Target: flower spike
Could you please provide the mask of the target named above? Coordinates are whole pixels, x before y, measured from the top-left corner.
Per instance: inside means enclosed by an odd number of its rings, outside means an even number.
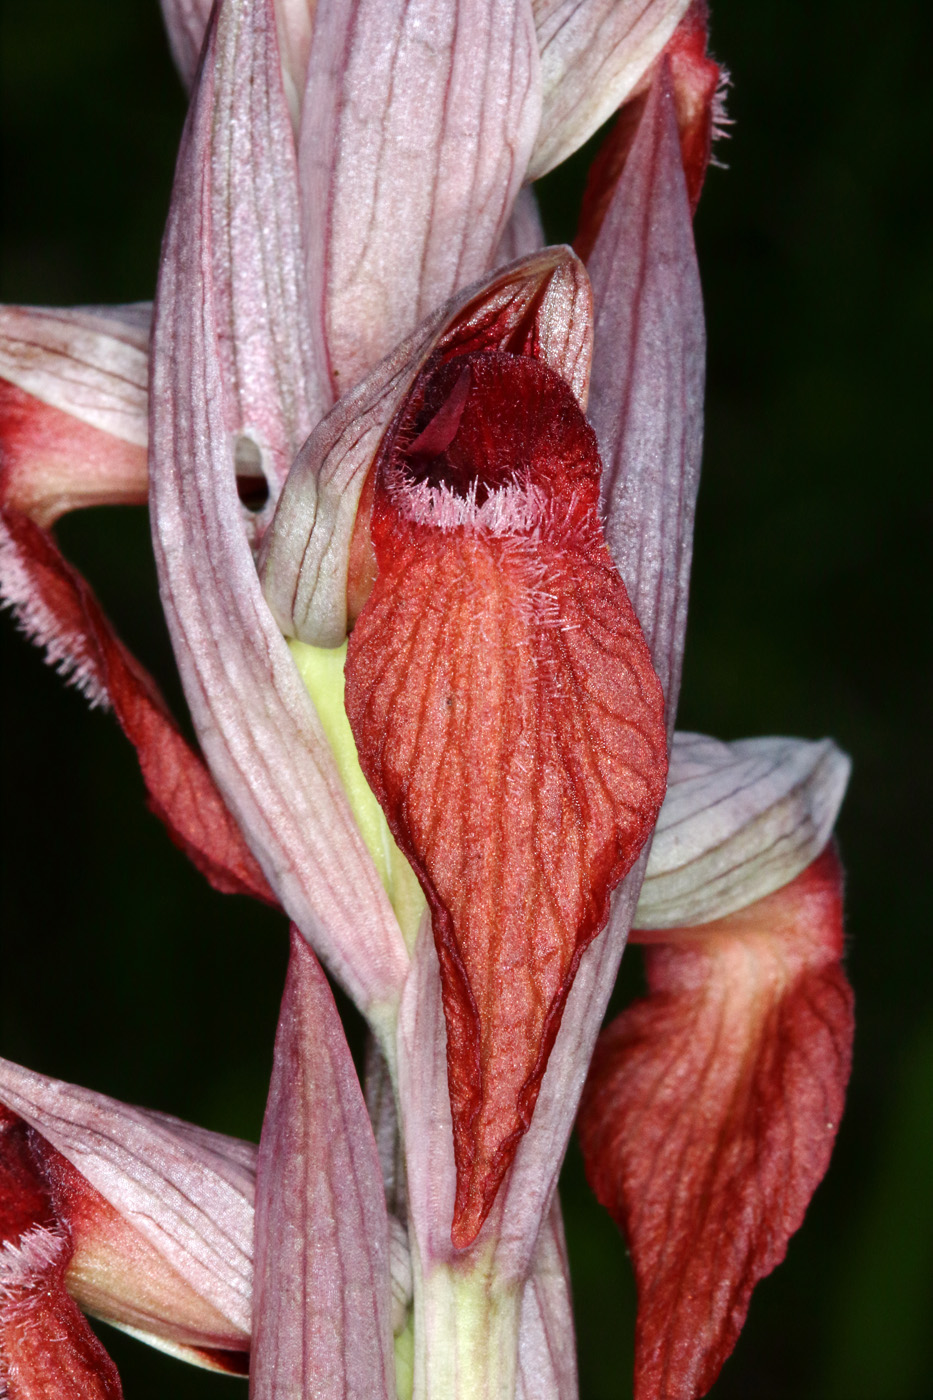
[[[739,1336],[754,1285],[780,1262],[826,1169],[841,1116],[851,1060],[852,996],[842,968],[841,869],[831,847],[796,880],[747,908],[697,928],[638,934],[646,944],[649,997],[630,1006],[600,1038],[581,1107],[579,1128],[587,1174],[595,1193],[626,1233],[638,1285],[635,1400],[694,1400],[706,1394]]]

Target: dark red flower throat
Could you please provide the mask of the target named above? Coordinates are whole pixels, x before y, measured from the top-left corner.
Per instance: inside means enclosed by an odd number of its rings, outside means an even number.
[[[527,1127],[580,955],[606,922],[610,892],[634,862],[656,820],[667,778],[663,699],[638,622],[605,545],[598,515],[600,465],[596,439],[567,383],[532,356],[481,352],[461,355],[426,370],[384,441],[373,479],[371,534],[377,577],[348,644],[346,705],[365,773],[429,900],[442,979],[457,1182],[452,1241],[461,1248],[475,1239]]]

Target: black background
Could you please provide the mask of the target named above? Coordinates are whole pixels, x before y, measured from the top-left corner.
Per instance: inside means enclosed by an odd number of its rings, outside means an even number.
[[[833,737],[855,757],[855,774],[838,831],[848,875],[849,966],[860,1013],[854,1079],[834,1163],[784,1266],[756,1291],[747,1328],[713,1393],[720,1400],[925,1400],[933,1390],[933,929],[923,897],[931,858],[929,732],[930,344],[933,279],[929,182],[931,25],[926,4],[904,0],[881,9],[858,0],[721,0],[713,17],[713,49],[733,70],[732,139],[718,150],[730,170],[711,170],[696,226],[710,330],[708,416],[681,724],[728,738],[768,732]],[[88,711],[5,622],[2,628],[3,923],[0,1052],[33,1068],[246,1137],[258,1135],[287,950],[282,917],[210,891],[145,810],[134,756],[109,716]],[[2,11],[4,221],[0,300],[56,305],[150,298],[184,104],[152,0],[7,0]],[[634,1295],[620,1238],[588,1194],[574,1150],[563,1179],[585,1400],[619,1400],[629,1394]],[[63,520],[58,533],[66,553],[88,574],[119,629],[182,712],[156,596],[145,512],[101,509]],[[129,1399],[234,1395],[237,1382],[192,1371],[104,1328]],[[548,180],[542,197],[551,236],[571,237],[584,163]],[[626,959],[626,989],[638,990],[637,953]]]

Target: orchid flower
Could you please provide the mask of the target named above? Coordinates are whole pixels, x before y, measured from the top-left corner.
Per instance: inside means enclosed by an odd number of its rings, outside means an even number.
[[[827,1165],[848,1075],[852,1001],[841,967],[841,873],[829,842],[849,768],[833,744],[769,738],[728,744],[675,731],[702,432],[704,325],[691,222],[710,155],[722,74],[706,53],[706,7],[685,0],[437,1],[337,0],[165,0],[171,46],[191,91],[154,307],[0,312],[0,587],[23,628],[95,704],[109,704],[137,751],[152,807],[214,886],[279,904],[292,922],[291,953],[262,1138],[257,1149],[1,1062],[0,1374],[12,1397],[120,1395],[117,1375],[75,1305],[191,1362],[248,1372],[256,1400],[296,1395],[569,1398],[577,1392],[569,1282],[556,1182],[576,1116],[591,1184],[628,1236],[639,1288],[636,1396],[705,1395],[738,1336],[754,1283],[778,1263]],[[193,750],[49,532],[58,516],[81,505],[148,500],[161,595],[200,751]],[[576,251],[545,246],[530,186],[620,111],[590,177]],[[629,931],[647,946],[649,995],[599,1034]],[[372,1033],[364,1093],[321,964],[356,1002]]]

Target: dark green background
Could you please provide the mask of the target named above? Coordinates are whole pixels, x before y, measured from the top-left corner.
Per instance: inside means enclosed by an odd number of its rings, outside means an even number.
[[[918,0],[880,7],[838,0],[722,0],[714,12],[713,47],[733,70],[733,138],[718,151],[731,169],[711,172],[696,225],[710,334],[708,425],[681,724],[729,738],[758,733],[831,734],[855,757],[855,775],[839,828],[848,877],[849,968],[858,999],[859,1029],[851,1096],[834,1163],[784,1266],[757,1290],[743,1338],[713,1393],[721,1400],[922,1400],[933,1395],[933,964],[926,878],[931,861],[928,619],[931,260],[929,8]],[[2,629],[4,860],[0,1052],[40,1070],[244,1136],[258,1135],[286,948],[281,917],[208,890],[145,810],[134,757],[112,721],[66,690],[6,622]],[[0,300],[56,304],[150,298],[184,104],[150,0],[10,0],[2,8],[5,219]],[[565,1176],[565,1204],[575,1283],[584,1400],[619,1400],[629,1394],[633,1292],[616,1230],[589,1197],[573,1154]],[[93,582],[122,633],[177,700],[171,658],[158,610],[144,512],[98,510],[62,522],[60,541]],[[104,1329],[123,1373],[127,1398],[234,1395],[237,1383],[190,1370]],[[580,169],[549,182],[544,201],[553,236],[571,236]],[[637,955],[624,976],[638,988]]]

